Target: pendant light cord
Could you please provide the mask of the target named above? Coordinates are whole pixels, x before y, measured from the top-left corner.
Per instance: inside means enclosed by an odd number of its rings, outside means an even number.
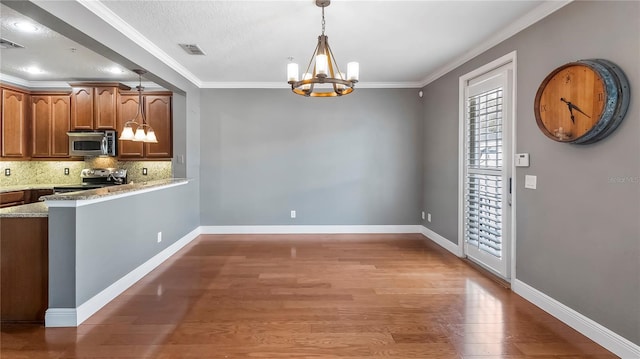
[[[139,75],[139,86],[137,87],[138,91],[138,97],[139,101],[138,106],[138,114],[139,112],[141,119],[142,117],[142,122],[141,126],[146,124],[146,119],[144,114],[143,103],[142,93],[143,89],[141,79],[141,75]]]

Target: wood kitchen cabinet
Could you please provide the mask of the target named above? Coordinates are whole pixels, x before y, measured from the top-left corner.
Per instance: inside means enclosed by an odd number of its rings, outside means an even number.
[[[52,188],[41,188],[39,189],[32,189],[28,191],[28,199],[27,196],[27,191],[25,191],[25,204],[28,203],[35,203],[40,201],[40,197],[54,194],[54,192]]]
[[[172,97],[169,95],[147,95],[143,98],[145,102],[144,106],[148,124],[153,128],[158,142],[156,143],[145,143],[145,156],[148,158],[172,158]]]
[[[65,157],[69,157],[69,141],[67,133],[70,129],[70,103],[71,99],[69,95],[53,95],[40,94],[31,96],[31,101],[32,153],[32,157],[46,158]]]
[[[0,193],[0,208],[4,208],[9,207],[25,204],[25,191],[13,191],[7,192]]]
[[[5,192],[0,193],[0,208],[4,208],[22,205],[25,204],[34,203],[39,201],[40,197],[53,194],[54,193],[53,189],[49,188],[42,188],[38,189],[28,189],[15,191]]]
[[[0,276],[2,280],[0,284],[0,322],[44,322],[44,317],[48,304],[48,218],[44,217],[34,218],[2,218],[2,225],[0,229]]]
[[[71,102],[71,130],[115,130],[117,126],[117,109],[120,95],[120,91],[130,90],[130,87],[120,83],[69,83],[72,87]]]
[[[29,122],[28,119],[28,103],[29,93],[12,88],[2,87],[1,114],[0,154],[2,157],[17,158],[25,158],[29,157],[27,142],[28,143]]]
[[[154,130],[158,143],[148,143],[129,141],[118,141],[118,156],[122,159],[168,159],[172,158],[172,96],[170,92],[148,92],[143,95],[143,108],[147,122]],[[117,121],[117,132],[121,133],[125,123],[134,118],[137,113],[138,107],[138,93],[128,93],[126,94],[121,94],[120,98]]]

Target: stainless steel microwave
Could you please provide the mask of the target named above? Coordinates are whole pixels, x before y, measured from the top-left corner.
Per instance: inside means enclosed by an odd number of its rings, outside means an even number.
[[[68,132],[69,140],[69,156],[116,156],[117,152],[116,150],[117,144],[116,131],[97,131],[83,132]]]

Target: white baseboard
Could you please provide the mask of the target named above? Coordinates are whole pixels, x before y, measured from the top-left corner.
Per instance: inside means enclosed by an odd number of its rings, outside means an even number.
[[[178,251],[196,238],[201,234],[200,227],[198,227],[162,251],[91,298],[76,308],[51,308],[46,311],[45,322],[45,327],[75,327],[79,325],[119,295],[153,270]]]
[[[48,308],[45,313],[45,327],[75,327],[77,322],[77,313],[76,308]]]
[[[452,253],[458,257],[464,257],[464,254],[462,248],[456,244],[450,241],[444,237],[424,226],[419,226],[421,230],[420,232],[426,237],[445,249]]]
[[[261,225],[255,226],[251,225],[249,226],[201,226],[202,234],[330,234],[383,233],[421,233],[420,225]]]
[[[511,287],[513,291],[524,298],[563,322],[581,333],[605,348],[624,359],[640,358],[640,346],[635,344],[596,322],[521,281],[516,279],[512,283]]]

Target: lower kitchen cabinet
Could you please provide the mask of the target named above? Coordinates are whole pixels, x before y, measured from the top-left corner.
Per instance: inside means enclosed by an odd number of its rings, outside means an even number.
[[[34,322],[43,323],[45,314],[48,304],[48,217],[8,217],[2,219],[2,225],[0,229],[0,275],[2,279],[0,283],[0,322]]]
[[[28,139],[28,120],[27,116],[29,95],[27,93],[3,87],[1,90],[2,94],[0,131],[0,156],[12,158],[29,158],[27,143]]]
[[[26,204],[28,200],[26,197],[28,196],[24,193],[28,191],[12,191],[10,192],[6,192],[0,193],[0,208],[4,208],[9,207]]]
[[[53,189],[28,189],[16,191],[4,192],[0,193],[0,208],[4,208],[9,207],[38,202],[40,197],[47,195],[50,195],[54,193]]]
[[[67,133],[70,129],[70,95],[32,95],[31,98],[32,157],[46,158],[69,157],[69,141]]]
[[[25,195],[25,203],[33,203],[38,202],[40,201],[40,197],[54,194],[54,190],[52,188],[49,188],[45,189],[32,189],[29,191],[28,202],[26,196],[27,198],[26,192]]]

